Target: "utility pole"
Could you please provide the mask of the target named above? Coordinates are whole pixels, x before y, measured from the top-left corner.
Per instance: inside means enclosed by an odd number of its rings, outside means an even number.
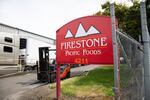
[[[114,66],[114,88],[115,96],[115,100],[120,100],[120,90],[119,87],[120,89],[120,84],[119,79],[120,81],[119,76],[119,67],[118,52],[118,46],[116,34],[116,26],[115,13],[114,2],[110,4],[110,12],[111,16],[112,30],[112,34],[113,48],[113,52]]]
[[[150,100],[150,50],[149,39],[149,35],[147,25],[147,19],[146,12],[145,1],[141,1],[140,4],[141,19],[142,34],[143,43],[144,49],[143,53],[144,52],[143,58],[144,56],[144,65],[143,63],[144,67],[144,82],[145,96],[145,100]]]

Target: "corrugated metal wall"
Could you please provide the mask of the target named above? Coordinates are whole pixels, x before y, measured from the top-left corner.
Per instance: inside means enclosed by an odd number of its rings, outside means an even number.
[[[46,42],[51,44],[54,45],[55,45],[55,39],[50,38],[36,34],[28,31],[17,28],[10,26],[0,23],[0,32],[6,32],[15,34],[19,34],[20,37],[28,37],[36,39],[40,41]]]
[[[18,33],[18,30],[14,28],[10,27],[6,26],[8,25],[0,24],[0,32],[4,32],[16,34]]]
[[[14,41],[17,47],[13,50],[17,52],[14,52],[13,55],[16,56],[12,62],[12,64],[15,63],[13,64],[18,64],[18,61],[17,61],[19,58],[19,52],[20,52],[19,50],[20,38],[31,39],[32,39],[43,42],[49,44],[53,46],[55,46],[55,40],[47,37],[36,34],[28,31],[17,28],[4,24],[0,23],[0,32],[4,32],[6,33],[13,34],[15,38],[15,41]],[[1,54],[3,53],[2,50],[3,52],[3,47],[1,47],[5,45],[1,43],[3,42],[0,41],[0,46],[1,52],[0,55],[2,56]],[[5,59],[0,59],[3,60]],[[0,63],[1,65],[1,61]]]
[[[31,38],[41,41],[51,44],[51,45],[55,45],[55,40],[53,39],[49,39],[51,38],[46,37],[36,34],[22,30],[17,31],[19,32],[19,36],[22,37]]]

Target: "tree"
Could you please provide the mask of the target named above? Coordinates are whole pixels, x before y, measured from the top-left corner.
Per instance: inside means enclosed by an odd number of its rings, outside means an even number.
[[[129,7],[124,4],[115,4],[115,8],[116,18],[118,19],[119,25],[119,29],[124,32],[125,32],[130,35],[137,40],[138,40],[139,36],[140,34],[141,36],[141,22],[140,9],[140,5],[138,1],[136,0],[132,0],[133,2],[133,6],[131,6]],[[109,9],[110,5],[109,2],[107,2],[103,5],[102,6],[103,10],[104,8],[104,12],[100,12],[100,11],[95,14],[96,15],[110,15],[110,7]],[[148,0],[146,2],[147,6],[147,10],[148,26],[150,30],[150,0]]]

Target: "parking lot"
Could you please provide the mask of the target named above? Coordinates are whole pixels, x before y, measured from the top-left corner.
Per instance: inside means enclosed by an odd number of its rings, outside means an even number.
[[[36,71],[31,72],[21,73],[20,74],[7,77],[1,78],[0,79],[0,100],[17,100],[17,99],[21,94],[22,96],[22,93],[28,90],[41,86],[46,84],[48,83],[42,83],[37,80],[37,75]],[[71,69],[71,77],[73,77],[77,75],[81,75],[83,73],[96,68],[100,66],[98,65],[85,65],[87,66],[83,66],[74,68]]]

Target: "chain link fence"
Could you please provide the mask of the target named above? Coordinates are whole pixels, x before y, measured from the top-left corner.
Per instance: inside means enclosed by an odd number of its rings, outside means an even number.
[[[131,37],[122,33],[118,31],[117,32],[117,39],[120,51],[120,96],[121,100],[142,100],[144,96],[144,88],[143,69],[143,48],[141,44]]]

